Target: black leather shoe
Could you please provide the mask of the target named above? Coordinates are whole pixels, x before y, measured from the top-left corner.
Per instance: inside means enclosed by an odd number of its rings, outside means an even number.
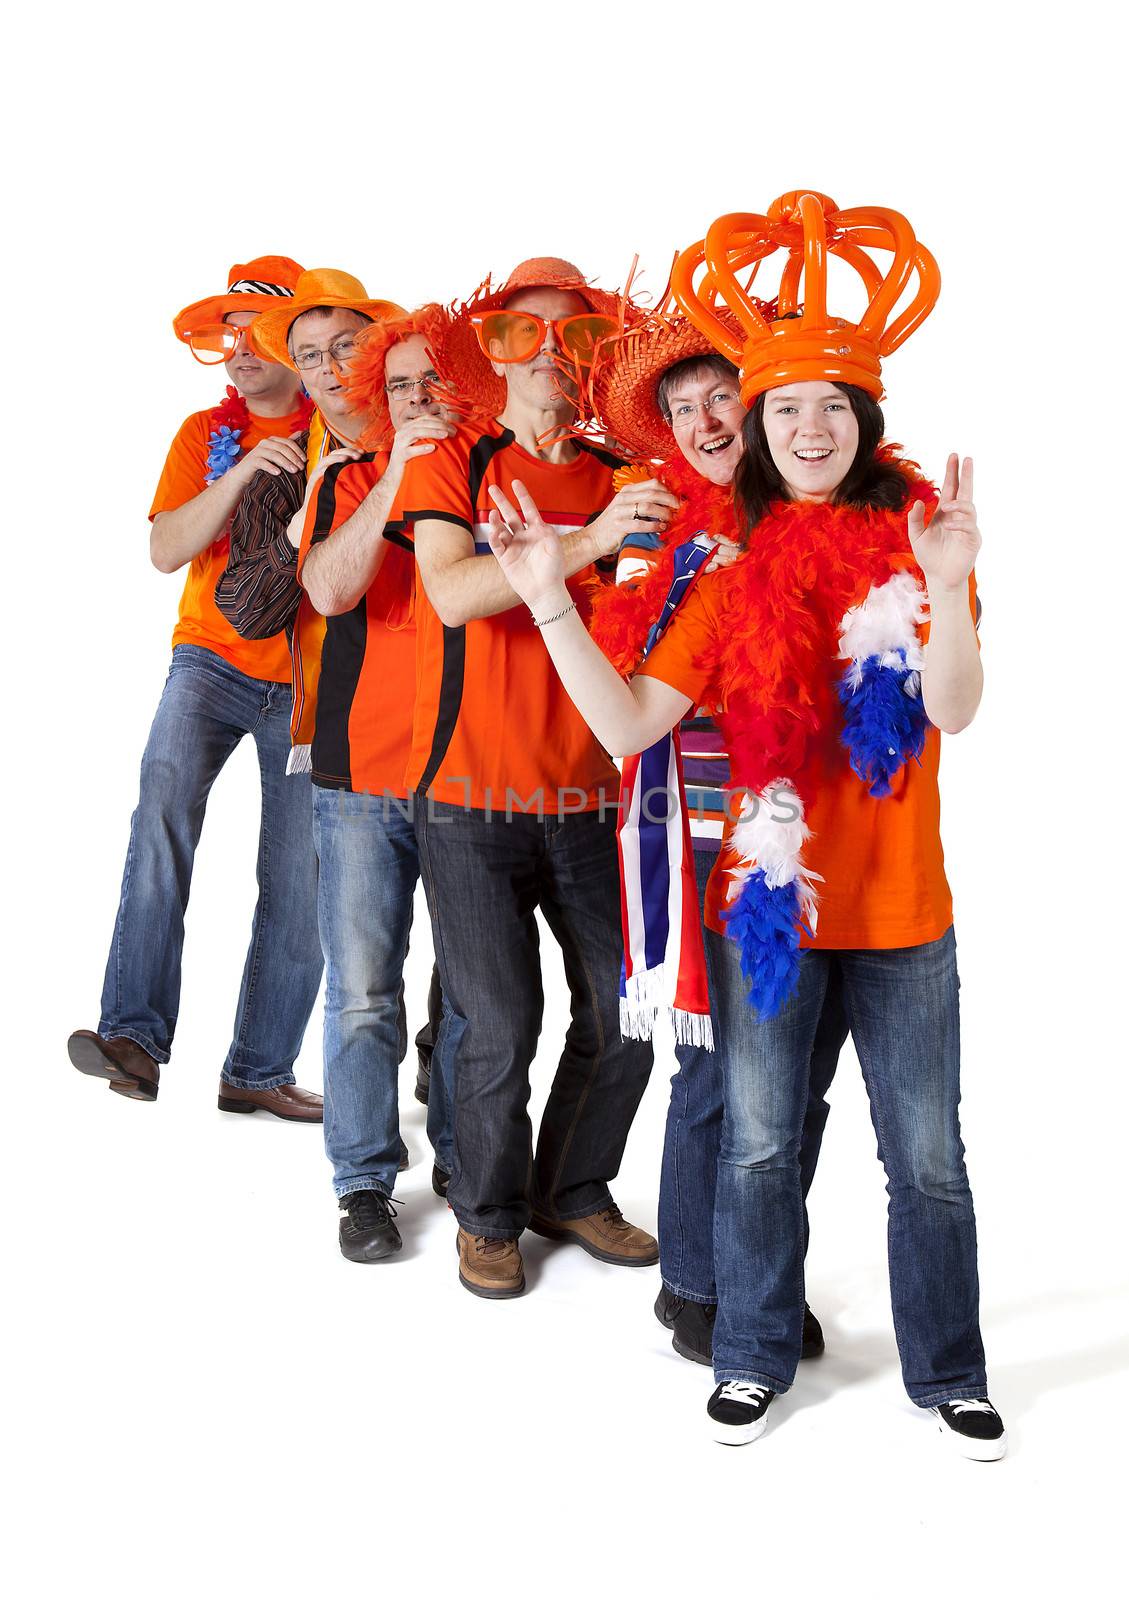
[[[432,1171],[432,1187],[435,1194],[441,1198],[446,1199],[451,1175],[435,1164]]]
[[[387,1259],[402,1249],[402,1240],[395,1223],[395,1215],[391,1199],[375,1189],[365,1189],[348,1194],[340,1199],[339,1206],[346,1214],[339,1224],[339,1241],[342,1254],[351,1262],[372,1263]]]
[[[825,1345],[823,1330],[817,1318],[805,1301],[802,1340],[801,1359],[810,1359],[819,1357],[824,1353]]]
[[[673,1349],[686,1359],[705,1365],[712,1365],[712,1338],[717,1309],[716,1305],[684,1300],[672,1294],[664,1284],[655,1303],[654,1310],[659,1321],[672,1331]]]

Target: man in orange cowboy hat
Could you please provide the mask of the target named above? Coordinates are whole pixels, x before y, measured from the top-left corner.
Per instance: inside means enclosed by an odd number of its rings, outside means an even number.
[[[248,642],[233,629],[214,604],[215,584],[226,563],[229,525],[245,489],[259,470],[277,476],[296,473],[306,465],[300,438],[313,410],[293,369],[261,358],[246,335],[258,312],[291,299],[302,269],[287,257],[265,256],[231,268],[226,291],[190,305],[174,319],[174,330],[200,362],[224,366],[231,382],[221,405],[188,417],[174,438],[151,510],[150,557],[161,572],[188,567],[174,639],[172,663],[146,746],[97,1030],[77,1030],[67,1041],[72,1065],[126,1097],[151,1101],[157,1096],[160,1064],[168,1061],[179,1008],[184,921],[194,858],[211,784],[245,733],[253,735],[259,760],[263,798],[258,870],[259,891],[231,1046],[221,1072],[219,1108],[233,1112],[268,1111],[287,1121],[321,1122],[322,1098],[296,1086],[292,1069],[320,983],[322,964],[316,917],[316,862],[309,839],[309,786],[285,779],[291,705],[289,652],[283,635]]]
[[[341,1208],[339,1246],[349,1260],[374,1263],[401,1248],[390,1199],[401,1159],[396,1088],[398,1066],[407,1048],[402,977],[418,872],[413,829],[389,798],[402,797],[414,692],[415,629],[411,611],[411,555],[384,542],[383,533],[406,458],[453,431],[441,416],[428,349],[445,323],[438,306],[408,315],[385,303],[369,301],[358,281],[338,272],[304,273],[293,301],[261,316],[253,334],[260,349],[302,372],[318,408],[325,438],[310,453],[308,486],[259,474],[245,494],[233,531],[232,556],[217,589],[217,603],[245,635],[292,624],[295,683],[302,696],[295,709],[295,753],[313,773],[319,864],[319,919],[327,969],[325,1045],[325,1138]],[[450,1163],[449,1100],[441,1040],[427,1126],[436,1150],[435,1187],[442,1193]],[[317,607],[298,583],[299,559]]]
[[[459,1279],[471,1293],[498,1300],[523,1293],[525,1280],[518,1238],[527,1225],[553,1239],[572,1241],[605,1262],[638,1267],[657,1260],[656,1240],[624,1219],[609,1193],[650,1068],[650,1047],[620,1037],[618,983],[621,959],[615,831],[618,775],[555,680],[533,620],[486,555],[492,489],[530,493],[545,504],[565,548],[573,604],[587,611],[589,588],[640,517],[669,517],[675,498],[653,481],[613,492],[616,458],[571,434],[579,395],[600,344],[617,334],[625,312],[621,299],[593,287],[566,261],[545,257],[521,264],[498,291],[480,295],[460,311],[438,365],[474,416],[450,439],[408,465],[401,494],[405,525],[412,525],[421,578],[416,706],[407,787],[416,792],[416,826],[455,1054],[455,1164],[448,1197],[458,1220]],[[543,1007],[536,910],[540,908],[563,951],[573,1015],[534,1151],[526,1104]]]

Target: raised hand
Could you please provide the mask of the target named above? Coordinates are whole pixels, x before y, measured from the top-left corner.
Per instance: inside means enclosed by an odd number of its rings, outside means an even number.
[[[915,501],[908,518],[908,534],[915,557],[932,589],[958,589],[964,587],[973,569],[982,542],[973,501],[973,461],[966,457],[961,465],[956,453],[949,455],[944,481],[937,506],[927,527],[924,506]]]
[[[487,534],[488,542],[509,584],[530,609],[541,599],[563,584],[565,575],[560,536],[544,522],[534,501],[522,483],[515,479],[511,485],[518,507],[514,505],[500,489],[492,486],[488,491],[496,509],[490,510]]]

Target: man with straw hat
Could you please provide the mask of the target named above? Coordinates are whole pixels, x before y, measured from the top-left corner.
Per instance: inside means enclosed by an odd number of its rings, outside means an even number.
[[[621,957],[614,817],[619,776],[553,678],[537,629],[486,553],[493,489],[525,484],[549,506],[572,580],[569,605],[588,611],[598,563],[614,557],[627,531],[645,515],[663,521],[677,502],[657,483],[634,484],[617,495],[611,481],[618,459],[574,436],[573,426],[596,352],[625,323],[624,301],[590,286],[570,262],[541,257],[521,264],[499,290],[479,294],[459,310],[437,364],[469,412],[457,434],[408,466],[401,492],[404,522],[412,525],[420,578],[416,709],[407,783],[414,792],[421,863],[454,1041],[455,1149],[449,1200],[458,1220],[459,1279],[470,1292],[495,1300],[520,1295],[526,1286],[518,1238],[527,1226],[614,1264],[641,1267],[658,1259],[654,1238],[624,1220],[609,1193],[650,1068],[650,1047],[620,1037],[617,985]],[[534,1149],[526,1104],[543,1009],[536,912],[540,908],[564,955],[573,1013]]]
[[[309,790],[285,780],[291,702],[289,653],[283,635],[247,642],[233,629],[214,604],[215,585],[227,559],[229,525],[245,489],[259,470],[275,475],[298,472],[306,461],[299,439],[313,410],[291,368],[264,360],[249,344],[247,330],[259,312],[291,299],[302,269],[287,257],[265,256],[231,268],[226,292],[197,301],[174,318],[174,330],[203,364],[224,366],[231,383],[220,406],[188,417],[174,438],[151,510],[150,557],[161,572],[189,566],[173,641],[172,664],[143,757],[139,800],[133,819],[98,1028],[72,1033],[67,1046],[73,1066],[125,1097],[151,1101],[157,1097],[160,1065],[168,1060],[179,1008],[184,921],[195,852],[212,783],[245,733],[256,740],[263,794],[258,871],[259,891],[232,1042],[220,1076],[219,1106],[229,1112],[268,1111],[287,1121],[321,1122],[321,1097],[296,1087],[292,1069],[320,983],[322,964],[316,917],[316,862],[309,844]]]
[[[679,497],[680,508],[662,536],[643,523],[623,541],[616,582],[596,603],[592,633],[606,653],[627,671],[637,667],[639,647],[656,618],[652,610],[641,612],[635,585],[649,573],[661,553],[700,532],[716,540],[715,564],[728,564],[736,555],[732,481],[744,448],[739,371],[669,303],[614,343],[599,364],[594,383],[595,406],[609,436],[638,462],[619,470],[616,482],[656,477]],[[674,1349],[687,1359],[709,1365],[717,1300],[713,1258],[713,1203],[722,1124],[721,1057],[728,1041],[716,1035],[712,1051],[686,1037],[675,1044],[680,1069],[672,1082],[663,1153],[659,1200],[660,1291],[654,1313],[672,1333]],[[707,708],[695,708],[680,727],[699,911],[721,844],[730,765],[724,737]],[[838,983],[829,984],[812,1051],[809,1100],[800,1155],[805,1199],[813,1177],[829,1108],[825,1099],[848,1028]],[[823,1352],[823,1329],[806,1306],[802,1354],[810,1358]],[[713,935],[704,939],[705,969],[712,985]]]

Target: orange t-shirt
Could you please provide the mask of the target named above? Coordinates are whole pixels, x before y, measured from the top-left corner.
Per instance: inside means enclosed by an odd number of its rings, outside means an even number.
[[[248,677],[263,681],[289,682],[291,678],[290,649],[284,632],[263,640],[244,640],[219,611],[214,601],[216,585],[226,568],[230,540],[227,528],[189,564],[172,643],[190,643],[215,652]],[[189,415],[173,439],[149,515],[151,520],[160,513],[176,510],[205,490],[209,434],[212,430],[210,410]],[[240,441],[243,455],[265,438],[299,433],[304,423],[300,412],[284,417],[261,417],[251,414],[249,427]]]
[[[416,711],[407,785],[437,801],[467,808],[555,815],[616,804],[620,776],[566,694],[527,608],[519,603],[502,613],[455,628],[444,627],[420,584]],[[407,523],[436,519],[464,528],[474,541],[476,556],[494,560],[486,539],[492,485],[512,495],[512,480],[522,480],[547,523],[563,536],[589,523],[613,499],[612,475],[619,458],[580,442],[576,460],[562,465],[546,462],[523,449],[509,431],[492,422],[484,427],[462,427],[432,452],[408,462],[400,497]],[[600,579],[593,565],[571,577],[567,586],[585,621],[590,617],[589,588]]]
[[[388,548],[374,582],[352,611],[327,618],[317,690],[316,722],[312,746],[312,779],[318,786],[405,798],[405,774],[411,739],[416,663],[415,571],[410,542],[399,529],[399,507],[394,504],[387,525]],[[299,577],[308,552],[351,517],[383,474],[389,457],[370,453],[354,461],[337,463],[326,470],[307,508],[298,557]]]
[[[836,726],[825,735],[821,748],[812,754],[821,767],[804,814],[812,833],[802,856],[808,869],[820,875],[816,936],[801,935],[802,946],[826,949],[890,949],[924,944],[940,937],[952,924],[952,898],[945,874],[940,832],[939,768],[940,733],[930,725],[920,763],[909,760],[893,778],[889,795],[875,799],[851,769]],[[717,694],[708,674],[695,664],[720,630],[714,574],[698,581],[640,670],[699,702],[717,703]],[[705,923],[718,934],[727,931],[720,913],[728,904],[729,872],[739,861],[729,842],[739,809],[735,795],[724,824],[722,849],[709,880],[705,906]],[[975,580],[970,578],[970,603],[976,616]]]

